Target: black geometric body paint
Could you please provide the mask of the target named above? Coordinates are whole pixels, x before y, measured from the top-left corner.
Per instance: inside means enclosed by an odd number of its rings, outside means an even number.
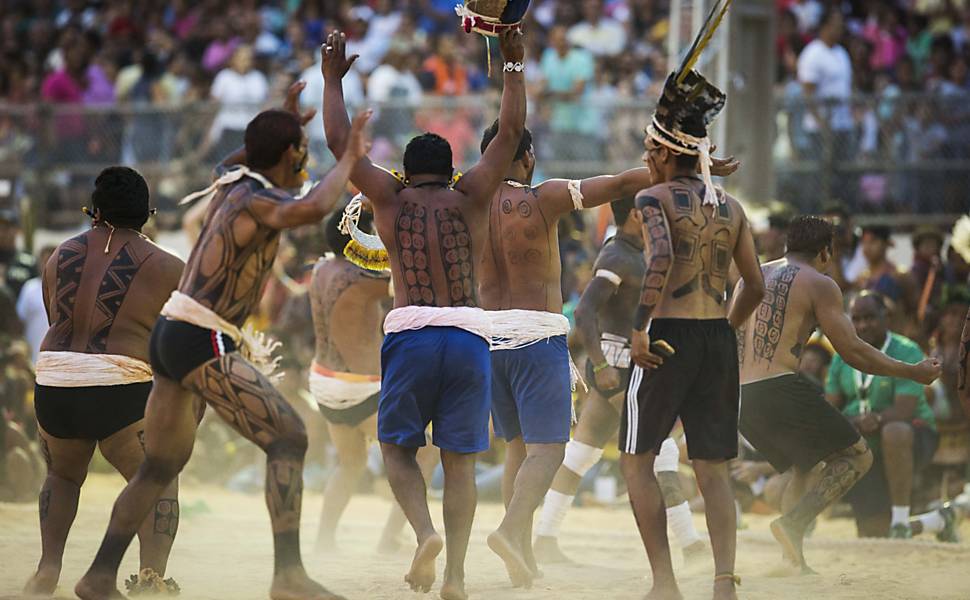
[[[793,282],[799,270],[796,265],[787,265],[771,272],[766,279],[766,294],[756,312],[755,328],[752,341],[754,356],[759,359],[771,362],[774,358],[783,329],[787,311],[789,296]]]

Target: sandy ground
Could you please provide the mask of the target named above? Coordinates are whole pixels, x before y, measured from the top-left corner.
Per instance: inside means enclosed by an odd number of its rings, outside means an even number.
[[[853,539],[853,525],[847,520],[822,521],[807,547],[808,560],[821,575],[795,578],[771,576],[781,562],[764,517],[746,517],[746,528],[739,534],[738,573],[744,578],[739,597],[752,600],[807,599],[898,599],[969,600],[970,592],[970,544],[943,545],[929,541],[860,541]],[[531,591],[511,589],[501,563],[485,546],[485,536],[500,521],[501,507],[495,504],[479,505],[467,562],[468,590],[474,600],[639,599],[649,588],[647,563],[628,507],[575,509],[565,523],[563,549],[581,563],[544,567],[545,575]],[[168,572],[182,585],[182,599],[266,599],[272,564],[270,532],[262,498],[198,486],[182,491],[183,518]],[[386,499],[374,495],[354,498],[339,532],[340,552],[328,556],[306,554],[305,563],[310,574],[349,598],[370,600],[436,598],[409,592],[402,579],[410,560],[410,549],[391,557],[377,555],[374,550],[389,504]],[[104,530],[112,503],[122,484],[117,476],[91,475],[83,489],[79,513],[68,544],[58,597],[70,598],[73,585],[89,563]],[[0,599],[15,598],[36,564],[40,551],[36,508],[33,504],[0,504]],[[686,599],[710,598],[712,563],[683,566],[675,555],[678,574]],[[303,548],[312,549],[321,502],[319,494],[307,494],[304,503]],[[129,552],[122,568],[124,576],[135,571],[137,552]],[[435,501],[432,512],[440,524],[440,504]],[[970,539],[970,525],[964,524],[962,534]],[[439,578],[444,565],[443,556],[439,558]],[[199,511],[202,501],[212,512]]]

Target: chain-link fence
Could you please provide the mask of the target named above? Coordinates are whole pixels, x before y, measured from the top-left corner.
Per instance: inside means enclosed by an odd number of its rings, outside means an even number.
[[[733,146],[773,145],[777,199],[804,211],[818,210],[826,201],[841,200],[852,212],[884,215],[934,215],[964,213],[970,208],[970,104],[966,95],[887,94],[857,97],[846,103],[808,103],[798,94],[778,96],[775,132],[750,132],[751,138]],[[107,164],[123,163],[136,166],[148,178],[159,213],[159,227],[177,227],[176,200],[208,183],[212,169],[223,156],[242,144],[244,123],[261,107],[196,103],[176,108],[136,105],[98,108],[48,105],[0,106],[0,205],[27,197],[34,224],[50,228],[76,226],[81,220],[78,209],[87,202],[95,175]],[[530,103],[529,123],[538,160],[537,180],[550,177],[577,177],[616,172],[640,163],[643,129],[653,109],[652,101],[633,100],[596,92],[580,103],[535,99]],[[406,141],[418,131],[435,131],[451,141],[458,169],[467,168],[479,158],[481,133],[498,114],[499,96],[452,98],[428,97],[416,105],[398,101],[379,104],[373,119],[373,160],[387,166],[399,166]],[[308,127],[314,172],[323,172],[333,160],[326,148],[320,117]]]

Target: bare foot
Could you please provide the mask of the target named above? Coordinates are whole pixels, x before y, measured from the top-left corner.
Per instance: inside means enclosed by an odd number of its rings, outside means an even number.
[[[803,553],[803,533],[792,528],[785,522],[784,517],[780,517],[771,522],[770,527],[772,534],[781,546],[785,559],[792,564],[799,567],[805,566],[805,561]]]
[[[309,578],[302,567],[298,567],[282,571],[274,576],[270,592],[270,600],[346,600],[344,597],[334,594],[315,581]]]
[[[41,567],[31,578],[24,587],[24,595],[47,596],[51,596],[56,589],[60,573],[60,569],[53,567]]]
[[[644,600],[684,600],[675,582],[669,585],[662,585],[654,584],[651,590],[644,598]]]
[[[734,581],[728,580],[719,580],[714,582],[713,600],[737,600],[736,588]]]
[[[116,575],[101,575],[88,572],[75,586],[75,593],[81,600],[124,600],[124,596],[116,589]]]
[[[420,543],[415,551],[410,570],[405,576],[405,580],[410,586],[413,591],[429,592],[435,580],[435,559],[444,547],[441,537],[437,534],[433,534]]]
[[[701,540],[699,540],[682,549],[682,553],[684,558],[684,562],[688,564],[693,564],[705,558],[708,554],[708,549],[706,544]]]
[[[499,556],[504,562],[513,587],[524,587],[528,589],[532,587],[533,573],[514,544],[500,531],[497,530],[488,536],[487,541],[489,548]]]
[[[534,555],[538,563],[543,564],[571,563],[574,562],[564,554],[559,547],[557,538],[546,536],[537,536],[534,542],[533,547]]]
[[[468,600],[468,595],[465,591],[463,581],[445,581],[442,586],[440,592],[440,598],[443,600]]]

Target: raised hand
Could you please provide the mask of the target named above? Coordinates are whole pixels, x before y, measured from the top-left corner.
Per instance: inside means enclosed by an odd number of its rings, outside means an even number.
[[[500,34],[500,47],[503,58],[507,62],[523,62],[525,51],[523,40],[523,34],[517,26],[516,28],[507,29]]]
[[[712,162],[711,171],[712,175],[720,177],[725,177],[730,175],[737,171],[741,163],[734,157],[720,158],[711,156]]]
[[[371,143],[367,137],[365,131],[366,126],[373,113],[370,109],[359,111],[352,120],[350,136],[345,154],[350,155],[351,159],[355,161],[366,156],[370,149]]]
[[[299,109],[299,97],[303,90],[306,86],[306,82],[302,81],[297,81],[290,86],[287,92],[282,108],[286,111],[296,115],[300,120],[302,127],[311,121],[316,114],[316,109],[310,109],[305,112],[301,113]]]
[[[346,55],[346,37],[344,33],[336,31],[328,35],[326,43],[321,47],[322,59],[322,71],[325,81],[339,81],[345,76],[359,55],[355,54],[348,58]]]

